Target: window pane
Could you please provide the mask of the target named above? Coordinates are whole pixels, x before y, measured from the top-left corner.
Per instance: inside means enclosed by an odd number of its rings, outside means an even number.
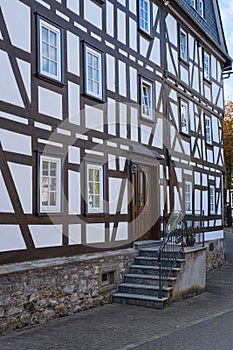
[[[50,175],[52,176],[56,176],[57,165],[58,164],[54,162],[50,162]]]
[[[95,194],[100,194],[100,185],[101,184],[97,183],[95,185]]]
[[[57,34],[51,31],[50,32],[50,44],[54,46],[57,46]]]
[[[51,206],[55,206],[56,204],[56,192],[50,192],[50,204]]]
[[[99,84],[95,82],[93,84],[93,92],[97,94],[99,94]]]
[[[95,169],[94,172],[94,178],[95,182],[99,182],[100,177],[99,176],[99,170]]]
[[[57,76],[57,63],[53,62],[50,61],[50,73],[55,76]]]
[[[95,200],[94,204],[95,208],[99,208],[100,206],[100,197],[99,196],[95,196]]]
[[[49,60],[48,59],[42,58],[42,70],[45,72],[49,72]]]
[[[92,66],[92,54],[88,53],[88,65],[91,66]]]
[[[44,191],[42,193],[42,205],[44,206],[48,206],[49,205],[48,198],[48,192]]]
[[[48,190],[49,184],[49,178],[47,177],[43,177],[42,182],[42,187],[43,191],[46,190]]]
[[[98,68],[99,64],[99,58],[97,56],[93,56],[93,66],[96,68]]]
[[[47,161],[43,161],[42,166],[42,174],[44,175],[48,175],[48,171],[49,163]]]
[[[42,43],[42,56],[48,58],[49,56],[49,45],[45,43]]]
[[[93,183],[91,182],[89,182],[89,193],[92,194],[94,193],[93,188]]]
[[[42,39],[43,41],[48,43],[49,39],[48,41],[49,32],[47,28],[43,27],[42,28]]]
[[[50,47],[50,59],[57,62],[57,49],[52,47]]]
[[[51,178],[50,185],[50,190],[52,191],[56,191],[56,178]]]
[[[88,66],[88,77],[89,79],[93,79],[93,70],[91,66]]]

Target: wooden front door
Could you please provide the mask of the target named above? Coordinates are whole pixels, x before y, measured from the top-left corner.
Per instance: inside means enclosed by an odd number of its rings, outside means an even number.
[[[134,240],[154,239],[158,239],[160,235],[158,231],[158,218],[159,198],[158,191],[156,191],[157,186],[156,182],[157,178],[155,171],[152,168],[142,165],[134,169],[131,174],[132,178],[132,232]]]

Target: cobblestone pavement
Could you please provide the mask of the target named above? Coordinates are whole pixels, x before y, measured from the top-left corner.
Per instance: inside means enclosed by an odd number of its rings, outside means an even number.
[[[63,350],[125,350],[129,349],[146,350],[218,350],[233,350],[232,334],[233,330],[233,234],[232,229],[226,229],[227,260],[224,266],[208,275],[206,293],[195,297],[174,303],[164,310],[155,310],[142,307],[111,304],[85,311],[78,314],[20,330],[11,332],[5,335],[0,336],[0,349],[5,350],[46,350],[50,349]]]

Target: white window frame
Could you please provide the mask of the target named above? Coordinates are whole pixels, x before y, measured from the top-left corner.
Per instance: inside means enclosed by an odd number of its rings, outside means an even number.
[[[181,132],[184,133],[188,135],[190,132],[190,126],[189,109],[189,103],[182,99],[180,101],[180,124]]]
[[[40,155],[40,160],[39,171],[40,173],[39,178],[40,176],[39,183],[39,212],[44,213],[49,212],[47,213],[56,212],[61,212],[61,193],[62,189],[61,178],[61,158],[53,157],[52,156]],[[55,175],[56,183],[56,191],[51,191],[50,185],[52,177],[53,179],[54,177],[49,174],[47,175],[48,179],[48,198],[50,198],[50,194],[53,192],[57,193],[56,194],[56,204],[54,205],[49,205],[51,204],[45,205],[43,203],[43,194],[44,190],[43,185],[43,177],[46,175],[43,175],[43,162],[45,162],[45,161],[49,163],[49,170],[52,162],[56,164],[56,177]]]
[[[204,0],[199,0],[199,11],[198,9],[199,14],[203,19],[204,17]]]
[[[191,0],[191,5],[196,11],[196,1],[198,0]]]
[[[140,87],[141,87],[140,91],[141,107],[141,116],[147,119],[152,120],[153,120],[153,84],[147,80],[143,78],[141,78],[140,83]]]
[[[205,133],[206,143],[208,144],[212,144],[213,140],[212,135],[212,124],[211,117],[209,116],[205,116]]]
[[[184,185],[184,205],[185,211],[187,214],[191,212],[192,212],[192,182],[190,181],[185,180]]]
[[[151,0],[138,0],[138,17],[139,27],[141,30],[149,35],[151,34]],[[147,12],[145,8],[146,7],[142,7],[141,4],[146,5],[147,7]],[[144,27],[146,26],[146,23],[148,28]]]
[[[103,197],[104,193],[103,188],[103,166],[98,164],[88,163],[86,166],[86,196],[87,212],[90,213],[102,213],[103,211],[104,205],[103,207],[104,202],[104,198]],[[95,170],[99,171],[99,192],[97,193],[91,193],[90,190],[89,184],[92,182],[93,185],[95,183],[93,177],[93,181],[89,181],[89,170]],[[96,197],[94,196],[99,196],[99,206],[94,206],[90,205],[90,198],[91,196]]]
[[[209,213],[211,215],[215,215],[216,213],[216,192],[215,185],[211,184],[209,184]]]
[[[185,61],[187,62],[188,60],[188,33],[186,31],[181,28],[180,29],[180,33],[179,38],[180,38],[179,42],[180,48],[180,58]]]
[[[85,45],[85,73],[84,71],[85,77],[85,93],[89,95],[102,100],[103,98],[103,53],[87,45]],[[97,67],[91,66],[89,65],[88,56],[89,54],[93,57],[97,58],[97,63],[98,61]],[[89,87],[89,79],[93,83],[98,84],[99,88],[99,91],[95,92],[93,88],[92,91]],[[98,80],[96,80],[93,77],[89,76],[89,72],[91,71],[93,75],[94,70],[98,71]]]
[[[211,68],[211,58],[210,54],[208,54],[205,50],[203,53],[203,73],[204,77],[206,80],[210,80]]]
[[[61,46],[62,40],[62,32],[61,28],[51,24],[45,20],[39,17],[39,49],[39,74],[58,81],[62,81],[62,44]],[[50,32],[54,33],[56,35],[57,41],[57,45],[53,46],[50,40],[46,43],[49,47],[49,49],[53,48],[57,50],[57,59],[52,59],[50,55],[50,49],[49,52],[49,56],[46,56],[49,62],[53,62],[56,63],[57,67],[57,74],[53,74],[49,69],[48,71],[43,68],[43,42],[42,29],[45,28]]]

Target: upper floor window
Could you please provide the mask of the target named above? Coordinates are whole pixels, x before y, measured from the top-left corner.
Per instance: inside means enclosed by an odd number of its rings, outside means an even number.
[[[185,61],[189,60],[188,59],[188,36],[187,32],[186,32],[182,29],[180,27],[180,58],[184,60]]]
[[[86,45],[84,46],[85,56],[85,70],[84,74],[85,78],[85,93],[99,99],[103,99],[103,56],[102,52],[99,51]]]
[[[62,81],[62,29],[59,27],[50,23],[39,16],[38,17],[38,73],[49,78],[59,81]]]
[[[205,133],[206,143],[211,144],[212,144],[212,128],[211,117],[209,116],[205,116]]]
[[[140,84],[141,82],[141,115],[146,118],[151,119],[153,119],[153,84],[150,82],[142,78],[141,78]]]
[[[198,11],[200,15],[200,16],[204,18],[204,0],[199,0],[199,7]]]
[[[40,158],[40,169],[39,192],[39,212],[61,212],[61,158],[54,157],[41,155]]]
[[[151,33],[151,5],[150,0],[138,0],[138,12],[139,24],[139,28],[145,32],[150,35]]]
[[[215,186],[211,184],[209,184],[209,214],[212,215],[216,214],[216,205]]]
[[[187,212],[191,212],[192,210],[192,182],[190,181],[185,181],[184,188],[184,203],[185,211]]]
[[[180,122],[181,132],[187,134],[189,134],[190,129],[189,124],[189,107],[188,102],[184,101],[185,100],[180,100]]]
[[[204,77],[205,79],[210,80],[210,75],[211,61],[211,57],[209,53],[208,55],[208,53],[204,51],[203,56],[203,63],[204,69],[203,67]]]
[[[87,176],[86,180],[87,184],[87,205],[88,213],[97,212],[103,212],[103,167],[102,165],[92,164],[87,164]]]

